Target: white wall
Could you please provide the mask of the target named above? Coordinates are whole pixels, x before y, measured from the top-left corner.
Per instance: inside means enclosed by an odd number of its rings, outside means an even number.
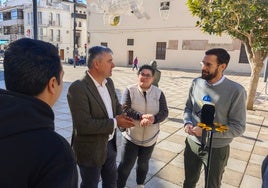
[[[194,69],[199,70],[200,66],[199,62],[202,60],[205,50],[182,50],[182,40],[208,40],[208,43],[233,46],[233,49],[229,50],[231,56],[231,60],[228,69],[229,71],[240,72],[250,72],[250,68],[249,64],[238,64],[240,49],[231,37],[224,35],[220,37],[205,34],[195,27],[196,18],[192,17],[186,5],[186,0],[170,0],[170,5],[169,16],[167,20],[162,20],[159,14],[160,0],[143,0],[143,6],[145,10],[150,17],[150,19],[143,18],[138,20],[132,13],[121,15],[121,21],[118,26],[104,25],[103,22],[103,15],[91,9],[90,3],[97,2],[97,0],[88,0],[88,8],[90,12],[90,15],[88,19],[88,30],[90,33],[90,42],[89,46],[100,45],[101,42],[107,42],[109,47],[113,50],[114,54],[115,62],[117,66],[128,66],[128,50],[134,50],[134,57],[137,55],[141,64],[149,63],[150,61],[155,59],[156,51],[156,42],[167,42],[167,47],[169,40],[178,40],[178,50],[174,50],[166,49],[166,60],[157,60],[159,69],[160,68]],[[127,46],[127,39],[134,39],[134,46]]]

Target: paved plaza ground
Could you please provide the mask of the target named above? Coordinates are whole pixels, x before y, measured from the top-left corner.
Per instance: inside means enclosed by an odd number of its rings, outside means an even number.
[[[159,87],[165,94],[169,110],[169,116],[161,125],[160,135],[151,159],[149,172],[145,186],[147,188],[181,188],[184,178],[183,153],[185,144],[184,143],[186,136],[183,129],[183,123],[182,116],[185,103],[190,85],[193,78],[200,76],[199,72],[187,70],[161,70],[162,74]],[[222,180],[222,188],[261,188],[261,164],[264,158],[268,153],[268,96],[265,91],[265,84],[262,77],[260,78],[257,91],[256,98],[254,105],[254,111],[247,111],[247,120],[246,131],[241,137],[235,138],[231,145],[231,151],[229,161]],[[85,74],[87,67],[81,66],[74,67],[69,65],[64,65],[64,87],[63,92],[59,100],[54,107],[55,117],[55,123],[56,131],[70,141],[72,130],[72,121],[67,102],[66,95],[69,86],[74,80],[79,79]],[[137,82],[137,78],[136,71],[132,71],[131,67],[114,67],[112,76],[119,99],[127,85]],[[227,77],[241,84],[247,89],[250,80],[249,75],[232,73],[234,74],[226,74]],[[135,168],[131,173],[130,177],[127,183],[127,187],[131,188],[135,188]],[[4,87],[3,80],[3,71],[2,64],[0,64],[0,88]],[[120,162],[121,133],[118,133],[119,149],[117,161]],[[204,188],[204,174],[203,172],[197,187]]]

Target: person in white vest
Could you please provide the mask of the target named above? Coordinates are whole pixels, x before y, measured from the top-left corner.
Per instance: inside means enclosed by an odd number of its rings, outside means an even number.
[[[127,87],[122,98],[122,102],[123,110],[127,115],[135,120],[135,126],[133,127],[122,130],[123,139],[122,156],[121,161],[118,167],[118,173],[117,188],[124,188],[129,175],[137,159],[136,177],[137,187],[144,187],[144,184],[149,167],[149,163],[160,129],[160,122],[164,121],[168,115],[168,110],[165,95],[160,89],[153,85],[154,75],[155,71],[153,67],[149,65],[142,65],[138,71],[138,82],[135,84]]]

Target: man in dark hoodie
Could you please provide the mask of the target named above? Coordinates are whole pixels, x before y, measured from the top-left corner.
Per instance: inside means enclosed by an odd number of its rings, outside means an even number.
[[[0,187],[11,188],[73,188],[77,187],[77,172],[76,165],[71,148],[67,141],[61,136],[54,131],[54,115],[52,108],[61,93],[63,85],[63,71],[57,48],[50,43],[24,38],[11,43],[5,52],[4,65],[4,74],[6,90],[0,89],[0,146],[1,150],[0,159]]]

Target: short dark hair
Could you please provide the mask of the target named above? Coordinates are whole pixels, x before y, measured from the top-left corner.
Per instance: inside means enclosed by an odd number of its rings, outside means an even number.
[[[143,69],[147,69],[151,70],[152,74],[153,77],[155,73],[155,70],[151,65],[145,64],[143,65],[139,68],[137,75],[138,73],[138,76]]]
[[[92,67],[93,61],[97,56],[103,53],[108,53],[113,54],[112,50],[110,48],[103,46],[95,46],[91,47],[88,51],[88,58],[87,65],[89,69]]]
[[[212,49],[211,49],[205,52],[206,55],[213,55],[217,56],[218,65],[219,64],[224,64],[228,65],[230,59],[230,55],[229,54],[225,49],[221,48],[214,48]]]
[[[43,41],[26,38],[23,38],[18,40],[11,43],[5,52],[4,65],[4,74],[6,89],[16,92],[32,96],[36,96],[41,93],[42,93],[51,78],[54,77],[57,79],[58,84],[60,84],[60,74],[62,70],[62,66],[60,60],[57,48],[53,45],[49,43]]]

